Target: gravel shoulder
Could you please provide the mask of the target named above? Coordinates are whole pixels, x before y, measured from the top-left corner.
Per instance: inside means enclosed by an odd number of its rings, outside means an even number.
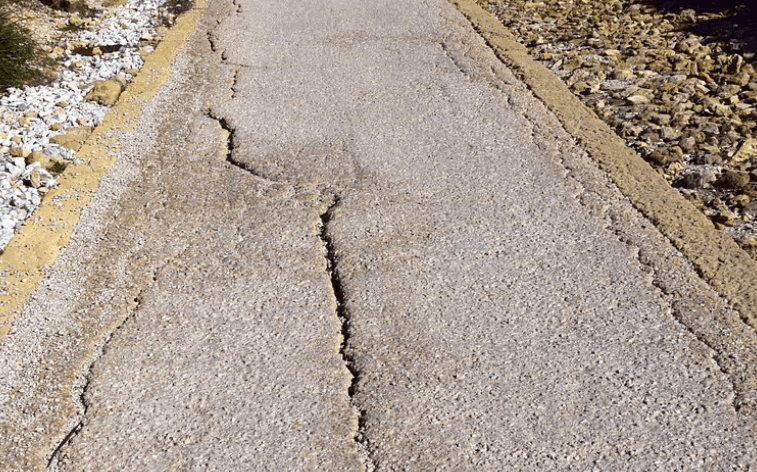
[[[81,162],[82,158],[77,153],[94,128],[101,124],[108,109],[114,105],[126,85],[131,82],[144,63],[144,56],[153,52],[157,43],[175,21],[177,12],[187,6],[187,2],[172,2],[164,5],[164,0],[99,0],[55,1],[56,9],[35,0],[25,0],[5,5],[4,10],[14,22],[27,29],[40,47],[39,67],[44,66],[44,77],[22,88],[5,88],[0,96],[0,251],[33,213],[50,190],[58,185],[57,177],[70,165]]]

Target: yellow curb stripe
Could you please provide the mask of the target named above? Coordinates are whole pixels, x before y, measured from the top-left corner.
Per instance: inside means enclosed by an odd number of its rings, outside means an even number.
[[[637,154],[628,148],[623,140],[578,99],[556,75],[532,58],[524,46],[516,42],[513,36],[496,17],[483,9],[472,0],[448,0],[468,19],[497,55],[559,119],[563,126],[612,179],[621,191],[674,245],[697,269],[706,280],[739,311],[745,321],[757,330],[757,263],[731,239],[716,229],[710,221]]]
[[[114,166],[115,157],[112,151],[117,144],[117,138],[113,137],[114,131],[127,131],[135,128],[142,113],[145,103],[154,96],[169,77],[172,63],[181,48],[195,29],[207,5],[205,0],[195,0],[194,8],[178,16],[176,24],[170,28],[153,53],[143,58],[145,62],[142,68],[77,153],[82,163],[70,166],[58,177],[59,186],[48,193],[39,207],[10,242],[0,257],[0,276],[2,280],[0,299],[0,341],[9,332],[13,321],[20,313],[29,295],[33,293],[49,267],[54,263],[63,247],[69,242],[83,210],[97,192],[101,178]]]

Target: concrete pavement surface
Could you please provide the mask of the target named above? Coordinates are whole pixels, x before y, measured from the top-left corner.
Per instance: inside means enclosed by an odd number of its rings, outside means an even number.
[[[168,81],[146,106],[137,126],[118,135],[117,160],[84,212],[72,238],[30,297],[0,345],[0,470],[120,471],[217,470],[433,471],[570,470],[754,470],[757,459],[757,335],[616,189],[540,101],[500,62],[462,14],[444,0],[212,1],[174,64]]]

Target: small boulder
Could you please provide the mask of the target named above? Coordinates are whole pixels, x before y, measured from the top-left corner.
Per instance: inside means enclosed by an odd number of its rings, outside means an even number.
[[[82,19],[79,15],[78,13],[74,13],[70,15],[68,23],[72,26],[75,27],[79,27],[83,24],[83,20]]]
[[[627,103],[630,105],[635,105],[646,104],[650,103],[650,99],[647,96],[639,94],[635,94],[630,96],[626,98]]]
[[[61,166],[65,165],[65,161],[59,156],[49,156],[40,151],[33,151],[26,159],[27,166],[36,162],[40,163],[40,167],[48,171],[54,170],[56,166]]]
[[[730,189],[738,189],[742,188],[748,184],[750,179],[749,175],[747,172],[731,170],[727,170],[716,180],[716,185],[721,188]]]
[[[84,97],[84,102],[94,101],[105,106],[113,106],[116,102],[122,91],[122,85],[117,80],[109,79],[110,80],[96,81],[92,90]]]
[[[87,10],[89,7],[86,1],[82,0],[41,0],[41,3],[50,7],[57,10],[68,12],[75,12]]]
[[[696,169],[682,176],[675,184],[678,187],[689,189],[697,189],[702,188],[706,185],[714,181],[716,177],[713,171],[706,168]]]
[[[14,157],[20,157],[24,158],[28,157],[31,153],[31,151],[25,148],[19,147],[10,147],[9,150],[9,154]]]
[[[682,150],[686,152],[689,152],[693,150],[696,146],[696,141],[694,137],[692,136],[687,136],[679,141],[679,145]]]
[[[725,226],[733,227],[734,226],[738,226],[741,222],[738,215],[728,210],[721,210],[716,213],[713,218],[715,222],[719,223]]]
[[[757,219],[757,200],[754,200],[744,206],[742,210],[743,214],[748,216],[752,219]]]
[[[634,77],[634,73],[632,69],[618,69],[614,71],[613,70],[612,77],[614,80],[626,80],[633,79]]]
[[[91,129],[87,127],[79,127],[75,128],[70,128],[66,130],[66,134],[52,136],[49,140],[53,143],[58,144],[68,149],[78,151],[83,143],[91,132]]]

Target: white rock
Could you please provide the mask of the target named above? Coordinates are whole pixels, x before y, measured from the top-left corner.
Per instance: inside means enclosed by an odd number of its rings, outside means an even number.
[[[121,74],[129,81],[132,77],[126,70],[142,68],[144,62],[138,51],[140,38],[154,38],[157,34],[156,30],[160,23],[158,11],[166,0],[131,0],[125,5],[111,10],[112,16],[99,21],[99,27],[94,31],[80,31],[71,42],[82,41],[92,47],[96,45],[125,45],[120,50],[98,56],[86,56],[67,50],[57,57],[66,68],[50,86],[29,87],[22,89],[9,88],[6,97],[0,98],[0,132],[7,134],[0,142],[0,243],[0,250],[6,246],[16,228],[20,227],[41,201],[39,190],[26,185],[32,174],[39,177],[40,188],[50,188],[56,185],[55,178],[36,163],[27,166],[23,158],[11,158],[7,150],[12,146],[20,146],[10,138],[20,137],[24,148],[59,156],[73,162],[76,158],[75,152],[50,142],[50,137],[64,133],[51,131],[48,126],[54,122],[64,126],[77,126],[77,121],[82,120],[90,126],[96,126],[101,123],[108,108],[94,102],[82,103],[86,90],[79,89],[82,84],[89,84],[97,80],[107,80]],[[33,110],[39,117],[30,119],[30,125],[22,129],[17,128],[17,118]],[[56,104],[62,101],[70,104],[61,110]]]

